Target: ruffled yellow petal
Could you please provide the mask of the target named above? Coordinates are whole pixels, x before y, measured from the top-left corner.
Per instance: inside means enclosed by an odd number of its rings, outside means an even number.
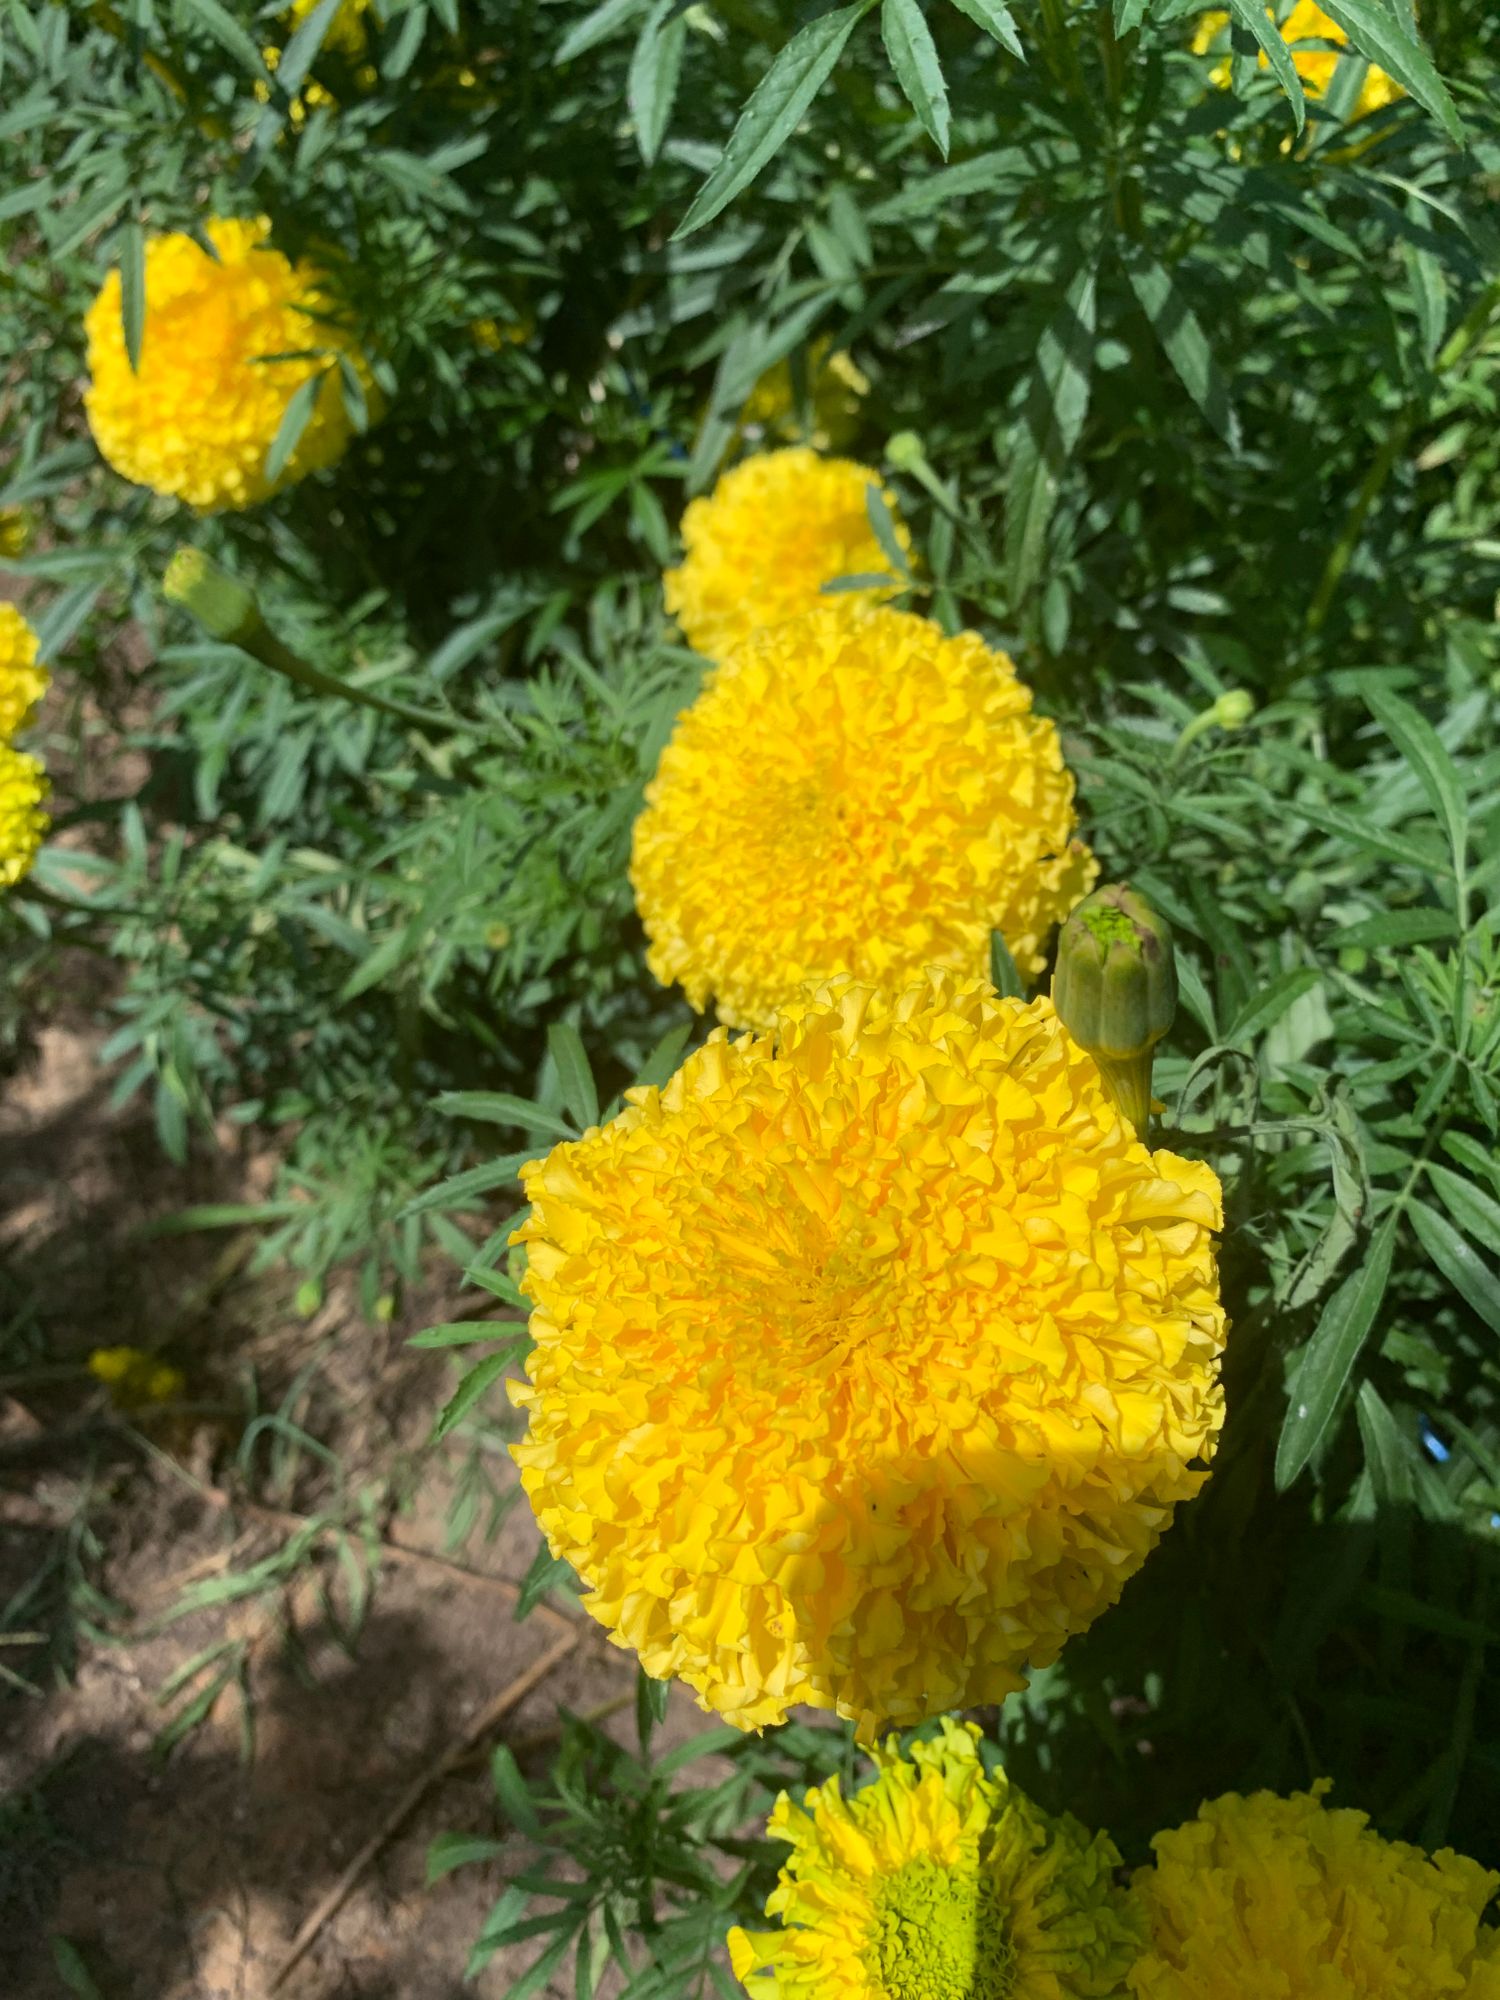
[[[894,996],[843,979],[790,1004],[774,1033],[732,1041],[719,1030],[662,1090],[637,1090],[621,1117],[526,1170],[532,1379],[514,1392],[530,1423],[515,1456],[543,1531],[589,1586],[591,1612],[658,1677],[681,1676],[733,1723],[760,1728],[802,1701],[857,1719],[864,1733],[1003,1697],[1111,1603],[1202,1478],[1223,1416],[1218,1374],[1224,1331],[1213,1252],[1220,1191],[1210,1170],[1139,1144],[1047,1003],[998,1000],[984,983],[932,972]]]
[[[1325,1806],[1326,1779],[1307,1794],[1230,1794],[1203,1806],[1198,1818],[1155,1839],[1156,1865],[1138,1872],[1133,1887],[1149,1929],[1149,1945],[1131,1974],[1131,1993],[1141,2000],[1360,2000],[1500,2000],[1500,1933],[1481,1922],[1500,1877],[1448,1849],[1431,1856],[1412,1846],[1383,1839],[1369,1828],[1366,1814]]]
[[[1037,716],[1011,661],[970,632],[948,639],[933,622],[907,613],[826,608],[758,634],[735,650],[676,724],[634,832],[631,874],[654,974],[733,1026],[763,1026],[806,981],[845,972],[893,988],[933,964],[978,977],[988,967],[990,932],[998,927],[1023,973],[1040,972],[1046,936],[1097,877],[1094,858],[1075,836],[1074,788],[1053,723]]]
[[[50,821],[42,808],[49,789],[43,766],[36,758],[0,743],[0,889],[12,886],[30,871]]]
[[[843,458],[825,458],[800,445],[751,457],[725,473],[710,496],[691,501],[682,518],[685,562],[664,576],[666,606],[696,650],[717,660],[748,635],[826,603],[822,586],[843,576],[889,576],[891,567],[870,522],[867,491],[881,485],[878,473]],[[876,602],[895,593],[896,584],[846,594],[853,601]],[[886,493],[900,544],[909,553],[910,537]]]

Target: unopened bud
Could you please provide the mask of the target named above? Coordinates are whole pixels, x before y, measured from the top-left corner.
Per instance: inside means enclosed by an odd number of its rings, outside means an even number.
[[[248,648],[248,642],[259,633],[264,622],[253,594],[199,550],[183,546],[172,556],[163,579],[163,594],[167,601],[187,611],[211,637],[222,642]]]
[[[1155,1047],[1171,1026],[1176,1011],[1177,989],[1173,943],[1169,924],[1123,883],[1098,889],[1075,908],[1062,928],[1051,996],[1058,1015],[1074,1042],[1094,1057],[1109,1092],[1139,1134],[1145,1131],[1151,1105],[1151,1074]]]
[[[921,438],[913,431],[907,430],[895,434],[888,440],[886,448],[886,460],[896,471],[913,472],[927,461]]]
[[[1232,731],[1241,728],[1254,713],[1255,701],[1248,691],[1241,689],[1234,689],[1221,694],[1214,703],[1210,712],[1212,720],[1221,730]]]

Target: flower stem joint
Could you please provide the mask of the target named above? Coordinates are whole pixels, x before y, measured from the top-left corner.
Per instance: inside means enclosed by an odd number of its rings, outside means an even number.
[[[163,595],[169,603],[187,611],[213,639],[249,649],[246,642],[259,634],[263,623],[259,608],[252,593],[195,547],[180,547],[173,556],[163,577]]]
[[[1062,928],[1052,990],[1054,1008],[1074,1042],[1094,1057],[1109,1093],[1139,1135],[1145,1132],[1152,1100],[1151,1079],[1155,1047],[1171,1027],[1178,999],[1173,940],[1169,924],[1126,884],[1101,887],[1077,905]]]

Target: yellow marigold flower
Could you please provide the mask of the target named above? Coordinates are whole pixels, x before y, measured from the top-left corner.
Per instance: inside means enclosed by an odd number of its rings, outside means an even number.
[[[823,451],[847,443],[858,427],[862,402],[871,389],[870,381],[844,348],[835,350],[830,336],[811,342],[806,355],[807,389],[811,430],[804,430],[797,405],[790,362],[786,357],[760,376],[746,402],[741,417],[742,427],[782,441],[802,439]]]
[[[757,1935],[733,1928],[728,1941],[734,1971],[754,2000],[1087,2000],[1122,1994],[1125,1974],[1139,1947],[1138,1919],[1111,1879],[1121,1857],[1106,1836],[1091,1836],[1070,1815],[1053,1820],[1011,1787],[1002,1771],[986,1775],[978,1754],[979,1730],[944,1719],[939,1737],[902,1753],[895,1737],[874,1754],[876,1778],[846,1801],[836,1778],[809,1792],[799,1808],[783,1792],[771,1814],[767,1832],[792,1846],[766,1910],[786,1927]]]
[[[37,662],[38,648],[36,634],[14,605],[0,600],[0,742],[7,743],[25,723],[50,682],[49,673]]]
[[[1331,85],[1343,49],[1348,48],[1348,34],[1312,0],[1298,0],[1278,30],[1292,52],[1293,62],[1309,97],[1321,98]],[[1371,64],[1350,115],[1353,120],[1386,106],[1406,94],[1402,87],[1383,70]],[[1207,54],[1226,34],[1232,17],[1224,10],[1206,12],[1198,24],[1193,45],[1195,54]],[[1228,88],[1231,81],[1231,59],[1227,54],[1214,67],[1211,78],[1221,88]],[[1259,53],[1260,67],[1268,68],[1268,57]]]
[[[1480,1922],[1500,1877],[1446,1848],[1435,1855],[1376,1835],[1362,1812],[1325,1807],[1326,1778],[1307,1791],[1284,1799],[1268,1792],[1225,1796],[1203,1806],[1197,1818],[1154,1839],[1155,1865],[1137,1873],[1133,1886],[1149,1928],[1149,1945],[1131,1974],[1130,1991],[1140,2000],[1309,2000],[1495,2000],[1500,1996],[1500,1933]]]
[[[821,586],[843,576],[890,575],[890,564],[872,528],[867,509],[868,488],[882,485],[877,472],[843,458],[823,458],[803,445],[749,457],[723,475],[711,495],[692,500],[682,518],[685,562],[665,574],[665,603],[695,650],[718,659],[749,634],[826,603]],[[878,601],[897,592],[896,583],[850,594],[846,600]],[[902,551],[910,550],[910,537],[886,492]]]
[[[741,644],[677,722],[634,830],[631,878],[649,941],[648,964],[664,985],[679,981],[700,1010],[714,994],[720,1019],[731,1025],[765,1025],[804,981],[846,971],[889,987],[934,964],[977,975],[987,967],[990,931],[999,928],[1023,974],[1040,972],[1046,935],[1096,879],[1094,857],[1074,839],[1074,788],[1053,723],[1031,713],[1031,696],[1009,660],[969,632],[950,639],[930,620],[884,608],[863,613],[831,606],[761,633]]]
[[[663,1089],[634,1089],[620,1117],[526,1168],[525,1289],[533,1303],[530,1381],[512,1390],[530,1425],[514,1454],[543,1532],[589,1587],[591,1613],[657,1677],[680,1676],[733,1724],[758,1729],[806,1702],[856,1720],[864,1733],[1003,1698],[1107,1607],[1202,1480],[1223,1415],[1218,1373],[1224,1333],[1211,1233],[1221,1225],[1219,1184],[1210,1169],[1140,1145],[1046,1001],[999,1000],[985,983],[933,971],[895,996],[839,979],[787,1006],[774,1033],[732,1040],[719,1029]]]
[[[352,430],[330,357],[344,353],[366,374],[346,330],[326,316],[331,308],[315,274],[267,246],[268,222],[213,220],[206,225],[218,262],[183,233],[160,236],[147,243],[145,322],[139,372],[132,372],[122,336],[119,272],[111,272],[87,315],[89,382],[85,407],[102,456],[123,476],[204,511],[249,506],[315,470],[330,466],[345,450]],[[274,483],[265,477],[265,459],[294,391],[318,373],[324,377],[317,404],[286,467]],[[268,361],[265,357],[291,354],[304,358]]]
[[[6,744],[0,744],[0,888],[12,886],[29,872],[50,821],[41,807],[49,789],[42,765],[37,759]]]
[[[125,1407],[172,1401],[180,1395],[185,1385],[185,1378],[180,1370],[131,1345],[93,1350],[88,1359],[88,1370],[110,1390],[111,1398]]]

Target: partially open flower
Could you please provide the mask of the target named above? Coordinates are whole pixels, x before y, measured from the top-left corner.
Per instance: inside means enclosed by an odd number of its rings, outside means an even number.
[[[1278,28],[1307,94],[1314,99],[1322,98],[1331,87],[1341,57],[1348,52],[1348,34],[1313,0],[1297,0]],[[1401,86],[1382,69],[1370,64],[1349,117],[1357,119],[1386,106],[1406,94]],[[1227,39],[1231,24],[1230,13],[1215,8],[1201,17],[1194,38],[1194,53],[1205,55]],[[1211,72],[1219,88],[1228,88],[1231,81],[1231,62],[1227,51]],[[1270,67],[1263,50],[1258,54],[1261,69]]]
[[[753,2000],[1066,2000],[1114,2000],[1139,1945],[1139,1920],[1112,1879],[1120,1857],[1106,1836],[1091,1836],[1070,1815],[1053,1820],[1010,1786],[1002,1770],[986,1774],[979,1758],[979,1730],[944,1719],[940,1734],[902,1754],[895,1738],[875,1752],[876,1777],[846,1800],[836,1779],[810,1791],[799,1808],[783,1793],[772,1812],[767,1831],[792,1847],[766,1909],[782,1927],[753,1935],[737,1927],[729,1934],[730,1962]]]

